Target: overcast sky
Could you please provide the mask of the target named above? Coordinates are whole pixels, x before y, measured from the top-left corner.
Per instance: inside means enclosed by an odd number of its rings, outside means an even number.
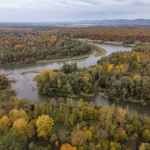
[[[150,19],[150,0],[0,0],[0,22],[49,22],[70,21],[91,20],[116,19],[140,19],[138,18]]]

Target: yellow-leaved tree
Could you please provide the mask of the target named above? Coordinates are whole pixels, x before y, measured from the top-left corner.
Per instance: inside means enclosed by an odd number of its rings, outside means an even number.
[[[121,147],[120,143],[115,142],[111,142],[110,145],[110,150],[121,150]]]
[[[10,119],[6,116],[3,116],[0,120],[0,129],[1,131],[4,130],[9,127],[10,123]]]
[[[140,148],[139,146],[139,150],[149,150],[150,148],[150,144],[148,143],[141,143]]]
[[[60,150],[76,150],[76,147],[73,147],[69,144],[67,143],[62,145]]]
[[[9,115],[11,122],[13,122],[18,119],[23,118],[27,121],[29,120],[29,118],[26,112],[22,109],[18,110],[14,109],[10,111],[9,114]]]
[[[53,125],[54,125],[54,121],[53,118],[52,118],[47,115],[43,115],[39,117],[38,118],[36,122],[37,129],[37,133],[38,137],[42,137],[46,138],[49,134],[51,130]]]
[[[13,124],[13,130],[15,130],[21,138],[27,138],[27,137],[31,138],[35,133],[33,125],[31,123],[27,124],[29,123],[23,118],[21,118],[16,120],[15,120]]]

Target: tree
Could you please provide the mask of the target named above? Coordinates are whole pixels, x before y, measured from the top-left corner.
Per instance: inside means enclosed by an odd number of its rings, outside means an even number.
[[[121,141],[125,141],[129,138],[128,137],[125,130],[124,129],[120,127],[121,128],[118,128],[117,132],[119,136],[119,140]]]
[[[121,147],[120,143],[115,142],[111,142],[110,145],[110,150],[121,150]]]
[[[83,131],[87,134],[88,140],[88,141],[92,141],[93,135],[91,131],[89,130],[87,130]]]
[[[29,120],[29,117],[28,117],[26,112],[22,109],[18,110],[16,109],[14,109],[10,111],[9,114],[9,115],[11,122],[13,122],[18,119],[23,118],[27,121]]]
[[[62,145],[60,150],[76,150],[76,147],[72,147],[71,145],[66,143],[67,144],[64,144]]]
[[[100,142],[100,149],[110,150],[109,149],[109,141],[101,139],[100,138],[99,144]]]
[[[126,148],[129,149],[136,150],[136,141],[134,137],[129,137],[127,141],[126,142]]]
[[[58,137],[59,141],[63,142],[61,143],[68,142],[69,142],[69,132],[65,129],[59,129],[58,132]]]
[[[15,49],[13,50],[20,51],[25,47],[22,45],[17,45],[13,48]]]
[[[142,42],[140,41],[135,41],[135,47],[143,45],[142,44]]]
[[[14,131],[16,130],[10,130],[10,131],[6,133],[8,134],[4,134],[0,139],[0,150],[26,150],[27,148],[27,140],[22,138],[20,138],[20,136]]]
[[[23,118],[19,119],[18,119],[14,121],[13,125],[13,129],[15,129],[18,134],[23,137],[27,136],[26,135],[27,124],[28,124],[26,120]]]
[[[24,139],[28,138],[26,137],[31,138],[35,133],[32,123],[31,125],[31,123],[27,124],[29,123],[23,118],[21,118],[16,120],[15,120],[13,124],[13,128],[19,136],[20,137]]]
[[[8,80],[5,75],[1,74],[0,75],[0,90],[2,90],[8,87],[9,83]]]
[[[147,129],[143,131],[143,137],[147,140],[145,141],[149,141],[150,139],[150,130],[148,129]]]
[[[10,120],[7,116],[3,116],[0,120],[0,131],[2,131],[10,126]]]
[[[57,140],[58,138],[55,132],[53,135],[52,133],[50,140],[49,139],[50,143],[54,144]]]
[[[71,134],[71,141],[73,145],[78,147],[79,146],[83,145],[87,140],[88,137],[87,134],[80,130],[74,130]]]
[[[53,125],[54,125],[54,120],[50,117],[47,115],[43,115],[39,117],[38,118],[36,122],[37,130],[38,137],[44,137],[45,138],[49,135]]]
[[[141,143],[140,148],[139,146],[139,150],[149,150],[150,148],[150,144],[148,143]]]

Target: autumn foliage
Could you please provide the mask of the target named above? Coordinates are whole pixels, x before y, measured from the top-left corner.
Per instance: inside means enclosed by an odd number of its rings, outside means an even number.
[[[69,144],[64,144],[62,145],[60,150],[76,150],[76,147],[73,147]]]

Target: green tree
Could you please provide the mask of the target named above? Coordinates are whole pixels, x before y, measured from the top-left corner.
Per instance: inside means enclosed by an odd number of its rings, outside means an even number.
[[[110,150],[121,150],[121,147],[120,143],[115,142],[111,142],[110,145]]]
[[[147,140],[145,141],[149,141],[150,139],[150,130],[148,129],[147,129],[143,131],[143,137]]]
[[[7,88],[9,84],[8,80],[5,75],[1,74],[0,75],[0,90],[6,89]]]

